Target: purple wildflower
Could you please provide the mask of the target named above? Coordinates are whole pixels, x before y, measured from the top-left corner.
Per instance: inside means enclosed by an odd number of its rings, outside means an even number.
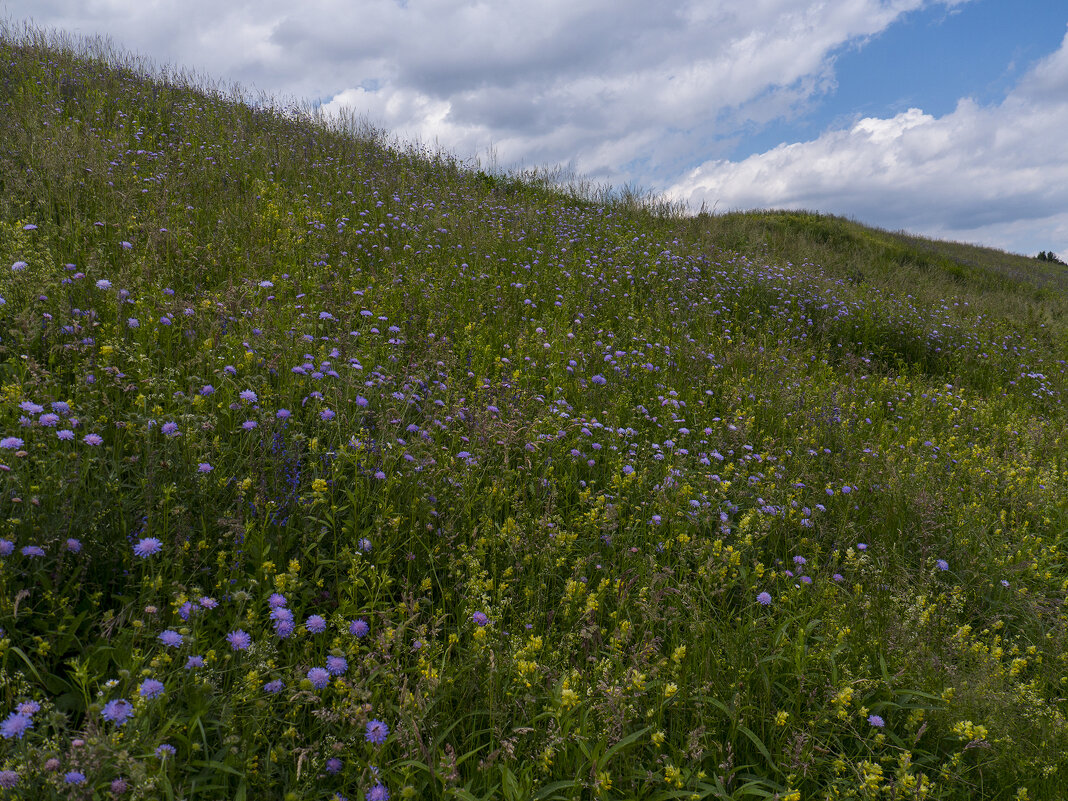
[[[231,647],[235,651],[239,651],[248,650],[252,643],[251,636],[242,629],[238,629],[227,634],[226,638]]]
[[[143,559],[160,552],[162,548],[162,544],[160,540],[154,537],[141,538],[133,548],[135,555]]]
[[[83,437],[83,442],[91,446],[96,446],[100,445],[104,441],[100,435],[94,433],[90,433]]]
[[[333,675],[343,675],[347,670],[348,666],[347,661],[344,657],[338,656],[327,656],[326,661],[326,669]]]
[[[180,647],[183,641],[183,636],[176,631],[167,629],[159,635],[159,640],[165,645],[169,647]]]
[[[26,731],[34,726],[32,719],[29,715],[14,712],[0,724],[0,737],[7,739],[15,738],[20,740]]]
[[[116,699],[106,703],[101,714],[105,721],[114,723],[118,726],[122,726],[134,713],[133,705],[128,701],[124,699]]]
[[[159,681],[155,679],[146,679],[139,687],[139,693],[143,698],[152,699],[156,698],[164,692],[164,685]]]
[[[309,670],[307,674],[307,678],[316,689],[323,689],[329,684],[330,678],[330,673],[324,668],[316,667]]]
[[[389,732],[389,727],[383,721],[377,720],[371,720],[366,725],[366,729],[365,740],[373,744],[379,745],[387,739]]]
[[[357,637],[362,637],[369,633],[369,624],[363,619],[362,618],[351,621],[349,628],[350,633]]]
[[[305,622],[305,628],[311,633],[316,634],[321,633],[326,630],[326,621],[319,615],[310,615]]]
[[[757,595],[757,600],[761,605],[766,606],[772,604],[772,597],[769,592],[764,591]]]

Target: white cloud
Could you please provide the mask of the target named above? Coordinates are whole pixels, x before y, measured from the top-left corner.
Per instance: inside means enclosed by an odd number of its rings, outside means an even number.
[[[109,33],[119,44],[150,55],[159,62],[178,62],[211,76],[291,97],[325,101],[331,110],[347,104],[401,136],[439,143],[464,158],[495,149],[503,166],[571,163],[578,171],[606,179],[662,186],[690,164],[722,152],[731,131],[799,112],[809,100],[833,87],[832,55],[838,48],[879,33],[908,11],[937,2],[949,6],[965,0],[683,0],[650,3],[646,0],[356,0],[230,0],[155,0],[6,0],[7,13],[79,33]]]
[[[694,206],[716,206],[719,210],[763,207],[816,209],[850,216],[882,226],[975,241],[1023,252],[1037,250],[1042,243],[1068,249],[1068,164],[1068,34],[1058,51],[1038,63],[998,105],[982,106],[965,97],[952,112],[937,118],[914,108],[888,119],[864,118],[847,129],[830,130],[811,141],[783,145],[737,162],[712,159],[689,172],[669,189],[669,194]]]

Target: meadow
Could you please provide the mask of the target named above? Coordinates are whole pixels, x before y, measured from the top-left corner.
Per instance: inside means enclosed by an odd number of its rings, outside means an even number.
[[[443,153],[390,141],[381,131],[166,70],[100,44],[6,26],[0,47],[0,799],[128,799],[1057,799],[1068,784],[1068,403],[1068,267],[1026,257],[866,228],[851,221],[802,212],[696,215],[636,194],[558,185],[541,173],[491,174]]]

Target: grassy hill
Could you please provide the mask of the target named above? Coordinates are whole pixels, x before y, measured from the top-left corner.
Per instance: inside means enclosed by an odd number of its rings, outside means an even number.
[[[116,53],[37,33],[5,31],[0,47],[0,798],[963,799],[1058,798],[1068,781],[1068,566],[1068,370],[1068,272],[1061,265],[872,229],[841,219],[799,212],[686,217],[666,206],[554,188],[545,181],[483,174],[441,154],[387,144],[383,136],[209,87]]]

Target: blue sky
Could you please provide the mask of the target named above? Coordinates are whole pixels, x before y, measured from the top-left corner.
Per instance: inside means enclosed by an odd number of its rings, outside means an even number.
[[[983,103],[1000,103],[1030,65],[1058,49],[1068,24],[1068,3],[1057,0],[976,0],[952,10],[935,4],[909,13],[877,35],[844,45],[834,58],[836,88],[818,101],[800,118],[780,121],[746,137],[730,153],[731,159],[743,158],[783,143],[813,138],[825,129],[849,124],[862,116],[891,117],[914,106],[938,117],[952,111],[960,98],[969,96]]]
[[[398,138],[445,150],[470,163],[500,169],[564,166],[596,183],[641,185],[698,209],[803,208],[848,216],[880,227],[985,244],[1027,254],[1051,249],[1068,258],[1068,2],[1061,0],[624,0],[178,0],[0,0],[0,16],[82,35],[107,35],[119,46],[154,60],[275,95],[320,104],[327,115],[350,110]]]

